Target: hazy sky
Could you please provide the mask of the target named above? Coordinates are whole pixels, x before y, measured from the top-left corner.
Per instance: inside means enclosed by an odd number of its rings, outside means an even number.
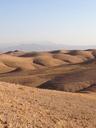
[[[25,41],[23,42],[32,41],[49,41],[61,43],[70,44],[86,45],[88,44],[93,45],[91,44],[96,44],[96,0],[0,0],[0,43],[19,42]]]

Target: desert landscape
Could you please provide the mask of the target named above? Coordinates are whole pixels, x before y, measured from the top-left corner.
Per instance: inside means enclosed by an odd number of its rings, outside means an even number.
[[[78,50],[67,50],[63,49],[61,50],[46,51],[36,52],[31,52],[21,51],[17,50],[0,53],[0,128],[96,128],[96,49]]]
[[[0,128],[96,128],[96,0],[1,0],[0,3]]]

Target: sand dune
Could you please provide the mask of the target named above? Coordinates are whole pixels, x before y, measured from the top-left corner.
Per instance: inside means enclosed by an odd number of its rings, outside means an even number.
[[[15,60],[16,58],[16,60],[18,59],[20,60],[21,58],[21,60],[30,58],[34,59],[34,62],[39,63],[42,65],[49,66],[61,65],[61,62],[63,65],[63,61],[66,65],[66,63],[73,64],[81,63],[87,61],[91,60],[89,59],[94,59],[95,55],[95,50],[87,51],[88,50],[83,51],[85,50],[57,50],[49,52],[27,52],[15,50],[16,51],[12,51],[6,52],[5,55],[3,54],[4,55],[1,55],[6,57],[7,55],[14,56],[14,58],[10,57]],[[46,61],[50,60],[50,62],[48,62]],[[47,64],[48,63],[50,64]]]
[[[5,64],[2,62],[0,62],[0,73],[4,73],[12,71],[16,69],[17,68],[10,67]]]
[[[96,128],[96,49],[90,50],[59,50],[44,52],[24,52],[16,50],[17,51],[12,51],[0,54],[0,128]]]
[[[56,59],[48,55],[41,55],[43,56],[39,56],[33,59],[35,60],[33,62],[37,64],[39,64],[45,66],[56,66],[64,64],[65,63],[61,60]]]
[[[28,59],[16,57],[17,56],[13,56],[2,54],[4,55],[0,55],[0,61],[6,65],[10,67],[16,67],[14,68],[18,67],[22,69],[35,69],[35,68],[32,64],[32,59],[29,59],[28,57]]]
[[[58,55],[54,55],[54,59],[55,58],[65,61],[63,62],[66,62],[70,64],[75,64],[84,62],[84,58],[83,60],[81,57],[69,55],[67,54],[56,54]],[[85,60],[86,62],[86,59]]]
[[[87,59],[94,59],[94,55],[93,52],[89,51],[78,50],[74,50],[69,53],[72,55],[77,55],[83,57],[85,57]]]
[[[12,51],[0,55],[0,67],[1,65],[0,72],[0,81],[3,81],[13,83],[17,83],[28,86],[37,87],[41,88],[58,90],[76,92],[86,90],[87,90],[88,87],[88,90],[94,90],[90,88],[96,88],[91,85],[95,85],[95,80],[96,72],[95,74],[96,68],[95,64],[96,66],[95,52],[96,50],[92,49],[93,50],[60,50],[41,52],[24,52],[16,50],[12,52]]]
[[[94,70],[89,70],[72,73],[67,74],[63,75],[59,75],[52,79],[46,82],[39,86],[40,88],[51,89],[64,91],[71,92],[81,92],[79,91],[83,90],[81,91],[86,90],[87,92],[87,88],[89,92],[90,91],[92,91],[93,89],[91,90],[91,88],[93,88],[92,84],[93,85],[94,85],[94,92],[95,91],[96,91],[95,87],[96,83],[96,69],[92,69]]]
[[[41,55],[45,56],[47,55],[48,56],[52,56],[52,54],[48,52],[28,52],[20,56],[23,57],[32,57],[43,56]]]

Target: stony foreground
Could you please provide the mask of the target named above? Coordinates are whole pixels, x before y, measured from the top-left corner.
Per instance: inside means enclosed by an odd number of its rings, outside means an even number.
[[[9,84],[1,82],[0,85],[0,128],[96,128],[96,94],[94,93],[85,94],[69,93],[44,90],[36,89],[35,88],[27,87],[22,86],[13,84]]]

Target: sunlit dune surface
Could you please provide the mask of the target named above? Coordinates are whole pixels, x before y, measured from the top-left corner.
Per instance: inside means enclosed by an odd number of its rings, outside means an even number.
[[[0,61],[6,65],[10,67],[16,67],[14,68],[18,67],[24,69],[35,69],[35,68],[32,64],[32,59],[28,58],[27,59],[23,58],[21,58],[14,56],[8,55],[2,54],[4,55],[0,55]]]
[[[62,50],[49,51],[43,52],[28,52],[16,50],[7,52],[0,55],[0,81],[3,81],[11,83],[20,84],[22,85],[35,87],[45,89],[59,90],[63,91],[72,92],[84,92],[89,91],[93,92],[95,89],[96,80],[95,82],[96,70],[96,61],[95,54],[96,50],[95,49],[81,50],[66,50],[62,49]]]
[[[44,56],[39,56],[33,59],[35,60],[33,62],[37,64],[39,64],[45,66],[56,66],[64,64],[65,63],[61,60],[59,60],[47,55],[42,55]]]

